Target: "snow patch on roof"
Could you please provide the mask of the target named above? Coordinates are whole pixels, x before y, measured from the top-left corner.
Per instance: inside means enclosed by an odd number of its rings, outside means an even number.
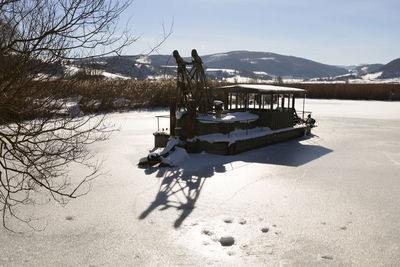
[[[206,114],[208,115],[202,114],[197,116],[197,120],[203,123],[215,123],[219,122],[228,123],[233,123],[239,121],[244,121],[251,122],[256,120],[260,117],[258,115],[248,112],[234,112],[232,113],[222,114],[220,119],[210,114]]]
[[[303,89],[290,87],[278,86],[266,84],[237,84],[235,85],[223,86],[215,89],[241,89],[256,90],[259,92],[269,92],[273,93],[286,92],[297,92],[301,93],[306,91]]]

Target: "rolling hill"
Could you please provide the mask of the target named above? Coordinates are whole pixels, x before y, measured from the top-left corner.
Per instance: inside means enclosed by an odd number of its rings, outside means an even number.
[[[352,79],[358,79],[366,81],[381,79],[397,78],[400,77],[400,58],[392,61],[385,65],[381,64],[367,64],[358,66],[348,69],[341,67],[324,64],[303,58],[283,55],[267,52],[237,51],[213,54],[201,56],[207,76],[215,80],[226,80],[231,81],[244,78],[248,81],[269,80],[275,79],[279,77],[290,79],[329,81],[342,81]],[[119,77],[123,77],[141,80],[149,79],[154,80],[175,77],[176,73],[176,66],[175,59],[170,55],[137,55],[133,56],[107,57],[98,58],[89,62],[85,61],[73,62],[74,66],[88,67],[108,73],[116,74]],[[191,61],[187,56],[184,60]]]
[[[245,77],[256,79],[271,79],[274,77],[288,77],[305,79],[319,77],[331,77],[346,74],[348,70],[334,66],[323,64],[302,58],[265,52],[236,51],[214,54],[201,56],[203,63],[208,75],[217,79],[235,76],[235,75]],[[95,60],[95,68],[112,73],[117,73],[129,77],[141,80],[148,78],[171,75],[175,75],[176,67],[175,59],[169,55],[152,55],[148,56],[142,55],[132,56],[110,57],[99,58]],[[80,66],[86,62],[79,62]],[[184,58],[185,60],[190,61],[190,58]]]

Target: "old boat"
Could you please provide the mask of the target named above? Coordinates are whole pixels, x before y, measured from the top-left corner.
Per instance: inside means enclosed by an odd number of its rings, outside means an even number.
[[[279,142],[309,134],[313,125],[305,120],[305,114],[310,113],[304,111],[306,91],[302,89],[262,84],[238,84],[213,88],[207,86],[201,59],[197,54],[196,50],[192,50],[192,62],[186,62],[180,56],[176,49],[173,54],[177,63],[177,86],[176,95],[171,97],[170,104],[169,127],[169,132],[159,130],[154,133],[155,141],[155,147],[165,147],[159,153],[150,153],[148,157],[142,159],[140,164],[154,164],[162,161],[177,147],[183,148],[190,153],[198,153],[203,151],[214,154],[229,155],[235,154]],[[302,111],[296,111],[296,99],[303,100]],[[158,121],[163,118],[167,116],[157,116]]]

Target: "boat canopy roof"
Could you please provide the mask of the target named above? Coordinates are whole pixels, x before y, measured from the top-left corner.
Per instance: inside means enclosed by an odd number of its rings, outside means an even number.
[[[215,90],[221,90],[230,92],[249,93],[275,94],[305,94],[307,90],[296,88],[288,87],[271,85],[261,84],[235,84],[237,85],[221,86],[223,87],[212,88]]]

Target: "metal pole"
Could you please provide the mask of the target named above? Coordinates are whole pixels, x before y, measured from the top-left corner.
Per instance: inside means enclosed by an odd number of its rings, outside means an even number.
[[[292,108],[295,109],[295,94],[293,94],[292,97]]]
[[[170,100],[170,136],[175,136],[176,118],[176,99],[175,97],[171,97]]]
[[[305,102],[306,94],[304,94],[303,97],[303,105],[302,120],[304,121],[305,106]]]
[[[238,107],[239,98],[239,94],[237,91],[236,95],[235,104],[235,108],[237,111]]]
[[[195,129],[196,111],[196,104],[195,100],[191,100],[193,99],[189,100],[188,107],[187,126],[187,137],[191,139],[192,138],[194,138],[195,133]]]
[[[273,110],[273,94],[271,94],[270,97],[270,109]]]
[[[262,109],[266,108],[265,107],[265,95],[263,94],[261,94],[262,105]]]

